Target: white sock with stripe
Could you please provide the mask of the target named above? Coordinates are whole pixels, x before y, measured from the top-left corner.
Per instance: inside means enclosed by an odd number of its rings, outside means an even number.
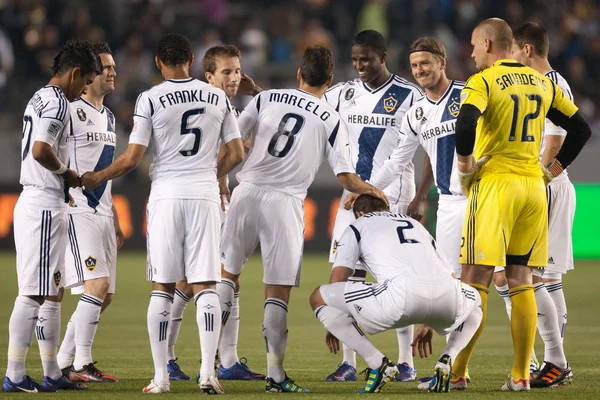
[[[200,370],[200,374],[202,378],[210,377],[215,375],[214,362],[219,342],[219,338],[221,329],[221,307],[220,300],[215,290],[207,289],[197,293],[194,297],[194,301],[196,305],[196,316],[199,332],[202,361]]]
[[[479,306],[475,307],[471,313],[462,324],[457,327],[454,331],[446,335],[447,343],[445,348],[442,354],[448,354],[451,358],[453,362],[461,350],[469,343],[481,324],[483,313],[481,306],[481,300],[479,299]]]
[[[237,352],[237,346],[238,340],[240,315],[239,310],[239,292],[234,293],[233,303],[227,323],[222,330],[223,330],[219,344],[219,352],[220,362],[223,368],[228,368],[240,361]]]
[[[506,285],[500,286],[495,285],[495,287],[499,295],[501,296],[505,303],[505,306],[506,310],[509,320],[511,319],[512,305],[511,298],[510,300],[509,293],[509,288],[508,284],[504,284]]]
[[[185,309],[191,298],[189,297],[183,292],[176,288],[172,308],[171,320],[168,342],[168,360],[176,360],[175,351],[175,347],[181,327],[182,319]]]
[[[168,357],[167,356],[168,334],[169,332],[168,327],[171,317],[171,310],[174,296],[164,291],[152,290],[147,315],[147,324],[155,372],[153,381],[157,384],[169,384],[169,378],[167,370]]]
[[[318,308],[314,311],[315,315],[328,331],[363,357],[371,369],[376,369],[381,366],[384,355],[367,339],[354,318],[345,312],[330,306],[324,305]]]
[[[414,367],[414,362],[412,354],[412,347],[411,345],[414,339],[414,325],[409,325],[411,326],[396,329],[396,332],[398,341],[399,353],[398,364],[407,363],[409,366]]]
[[[92,353],[92,346],[100,317],[103,301],[102,299],[84,293],[81,297],[73,316],[75,327],[75,338],[76,352],[73,366],[75,370],[81,370],[85,366],[93,362]]]
[[[534,291],[537,308],[538,324],[538,331],[544,342],[545,349],[544,354],[544,361],[550,362],[563,369],[567,367],[567,362],[565,356],[560,333],[555,305],[542,282],[534,283]]]
[[[554,282],[544,283],[548,293],[554,302],[557,313],[558,323],[561,335],[561,341],[564,341],[565,331],[566,333],[567,317],[567,308],[564,294],[562,284],[562,281]]]
[[[39,310],[38,319],[36,326],[36,336],[38,340],[38,344],[43,368],[43,375],[57,380],[62,374],[57,362],[57,348],[59,344],[60,334],[60,315],[61,303],[52,301],[45,300]]]
[[[64,337],[57,355],[57,360],[59,367],[61,370],[72,365],[76,350],[75,343],[75,325],[73,321],[74,314],[73,314],[67,325]]]
[[[288,335],[288,310],[287,303],[280,299],[276,298],[266,298],[264,309],[263,332],[266,343],[268,377],[272,378],[275,382],[280,383],[285,379],[285,372],[283,366]]]
[[[18,296],[15,301],[13,310],[9,322],[9,336],[8,359],[6,375],[13,383],[19,383],[26,377],[25,362],[27,353],[31,345],[40,307],[39,303],[28,297],[24,296]]]

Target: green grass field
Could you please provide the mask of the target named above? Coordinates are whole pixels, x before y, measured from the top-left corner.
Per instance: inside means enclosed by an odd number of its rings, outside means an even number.
[[[569,319],[565,344],[567,357],[574,371],[575,380],[573,385],[556,389],[536,390],[529,394],[503,393],[499,391],[509,372],[512,359],[512,341],[503,302],[492,288],[487,325],[474,355],[470,369],[473,382],[467,392],[450,392],[446,397],[460,396],[471,399],[522,396],[569,399],[599,399],[600,395],[592,383],[600,371],[600,318],[597,307],[600,296],[596,287],[600,279],[600,264],[591,262],[578,262],[575,270],[567,276],[564,284],[569,310]],[[103,316],[96,336],[93,353],[101,369],[118,377],[121,381],[116,384],[92,384],[87,392],[50,394],[41,396],[56,398],[105,398],[116,399],[146,396],[140,391],[154,375],[146,327],[146,315],[150,286],[145,280],[145,255],[141,253],[124,253],[119,256],[117,294],[113,303]],[[324,343],[324,330],[312,313],[308,304],[308,296],[316,286],[327,281],[330,269],[326,255],[308,255],[304,260],[301,288],[293,290],[290,307],[288,348],[285,363],[288,374],[300,384],[310,389],[312,393],[304,395],[285,395],[313,398],[344,398],[354,395],[363,383],[325,383],[324,378],[335,369],[341,357],[329,354]],[[259,258],[254,257],[248,264],[242,276],[240,341],[238,354],[248,358],[251,369],[266,373],[266,360],[261,327],[263,311],[262,271]],[[13,253],[0,253],[0,263],[7,285],[0,295],[3,306],[0,311],[0,368],[5,368],[8,333],[7,326],[17,288]],[[180,336],[177,354],[183,371],[195,376],[200,360],[198,333],[195,318],[195,308],[192,303],[186,311]],[[222,382],[227,395],[247,399],[280,394],[264,394],[264,382]],[[411,399],[437,395],[418,391],[415,383],[390,383],[377,398]],[[392,359],[397,358],[397,346],[394,332],[387,332],[373,337],[375,344]],[[172,382],[170,397],[191,398],[199,395],[198,387],[192,382]],[[35,340],[28,359],[28,374],[41,381],[41,365]],[[77,297],[67,295],[63,303],[63,330],[76,305]],[[435,362],[435,357],[416,361],[419,376],[427,375]],[[434,346],[434,355],[443,349],[443,338],[437,336]],[[539,338],[536,344],[538,358],[543,358],[543,346]],[[367,366],[360,359],[359,370]],[[10,395],[0,393],[5,399]]]

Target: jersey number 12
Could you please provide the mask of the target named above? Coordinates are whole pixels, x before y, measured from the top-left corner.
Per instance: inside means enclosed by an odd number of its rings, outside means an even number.
[[[536,103],[534,111],[525,115],[523,119],[523,127],[521,137],[521,142],[535,142],[535,137],[531,135],[527,135],[529,121],[535,119],[539,116],[541,107],[542,99],[540,95],[536,94],[525,95],[527,99]],[[509,141],[515,141],[516,137],[517,124],[519,120],[519,115],[520,99],[518,95],[512,93],[511,98],[514,103],[512,124],[509,139]]]

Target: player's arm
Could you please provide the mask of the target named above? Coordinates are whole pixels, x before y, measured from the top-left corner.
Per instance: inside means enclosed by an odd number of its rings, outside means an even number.
[[[264,90],[256,84],[252,78],[246,74],[242,73],[240,84],[238,89],[238,93],[244,95],[255,96]]]
[[[429,155],[425,153],[422,176],[414,198],[410,203],[407,209],[407,214],[411,217],[417,220],[422,220],[424,213],[424,204],[426,201],[428,193],[434,181],[433,173]]]
[[[330,281],[329,283],[346,282],[352,275],[360,256],[360,231],[351,223],[345,230],[339,240],[337,247],[336,257],[331,274]]]
[[[243,143],[240,137],[240,131],[237,120],[229,105],[226,111],[224,120],[221,127],[221,138],[223,141],[226,152],[221,159],[219,159],[217,166],[217,179],[225,176],[238,165],[243,161],[245,154]]]
[[[117,250],[121,248],[123,244],[124,237],[120,224],[120,222],[116,207],[114,203],[113,203],[112,207],[113,217],[114,226],[116,237]]]
[[[545,133],[546,146],[542,155],[542,165],[548,165],[551,161],[555,159],[565,139],[565,136],[553,135],[549,135]]]

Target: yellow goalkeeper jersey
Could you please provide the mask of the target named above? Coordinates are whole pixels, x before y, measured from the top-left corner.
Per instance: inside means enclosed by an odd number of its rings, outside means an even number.
[[[476,160],[487,155],[492,157],[480,173],[512,173],[525,176],[542,176],[539,160],[541,141],[545,123],[545,118],[550,108],[554,108],[570,118],[578,109],[564,94],[562,90],[549,78],[531,68],[510,59],[504,59],[496,62],[490,67],[472,76],[466,83],[461,95],[461,105],[470,104],[479,109],[482,113],[477,126],[474,154]]]

